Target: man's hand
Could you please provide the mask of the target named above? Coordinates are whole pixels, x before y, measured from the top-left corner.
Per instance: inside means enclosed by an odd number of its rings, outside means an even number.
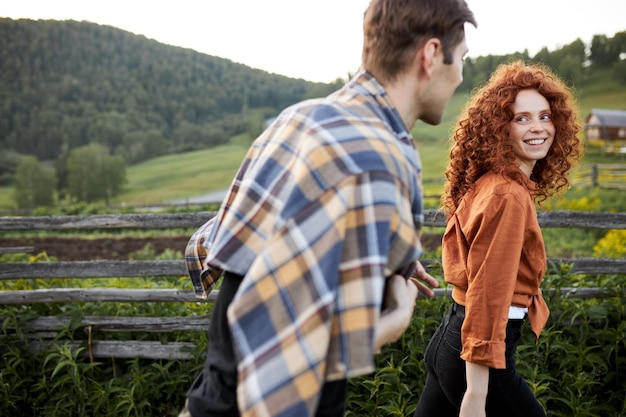
[[[375,353],[378,353],[383,345],[394,342],[400,338],[410,323],[414,311],[415,303],[418,293],[417,285],[414,285],[412,278],[408,280],[401,275],[396,274],[386,280],[384,299],[384,309],[381,314],[378,324],[375,330]]]
[[[438,281],[428,273],[419,261],[416,261],[416,268],[409,280],[403,276],[398,274],[394,275],[387,279],[384,297],[384,307],[377,327],[375,330],[375,352],[378,353],[383,345],[394,342],[399,339],[409,325],[413,314],[416,299],[419,293],[429,297],[434,297],[434,292],[428,287],[438,287]]]
[[[434,292],[430,287],[434,288],[438,287],[438,281],[428,273],[420,262],[416,260],[416,268],[410,280],[417,288],[419,292],[426,296],[431,298],[434,296]]]

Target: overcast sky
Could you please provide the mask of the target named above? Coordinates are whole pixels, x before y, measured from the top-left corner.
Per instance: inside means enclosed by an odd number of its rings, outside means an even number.
[[[1,0],[0,17],[88,21],[112,26],[151,38],[166,44],[185,47],[274,73],[315,81],[328,82],[358,71],[362,41],[362,17],[369,0],[320,0],[305,2],[294,0],[180,0],[174,1],[146,0]],[[478,20],[478,29],[467,28],[467,40],[471,56],[509,54],[527,49],[532,56],[544,46],[552,51],[579,38],[589,46],[593,35],[600,34],[611,37],[618,32],[626,31],[626,0],[466,0]]]

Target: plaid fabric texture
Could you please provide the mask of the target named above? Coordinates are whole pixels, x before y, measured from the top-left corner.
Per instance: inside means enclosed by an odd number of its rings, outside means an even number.
[[[286,109],[251,147],[218,214],[197,231],[191,239],[186,252],[187,265],[198,297],[206,297],[224,269],[246,276],[228,311],[229,321],[240,358],[238,394],[239,406],[244,416],[314,415],[323,382],[371,372],[374,366],[373,355],[374,330],[382,305],[385,279],[417,259],[421,253],[419,234],[423,223],[420,162],[411,136],[380,85],[364,71],[343,88],[327,98],[307,101]]]

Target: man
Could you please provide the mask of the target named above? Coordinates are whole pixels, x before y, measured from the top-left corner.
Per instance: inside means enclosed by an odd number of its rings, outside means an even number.
[[[464,23],[477,25],[464,0],[372,0],[365,13],[362,70],[340,90],[325,98],[306,101],[287,108],[252,145],[217,215],[193,235],[186,250],[187,265],[197,295],[203,299],[223,275],[211,319],[206,365],[189,390],[186,407],[180,416],[344,416],[347,378],[374,371],[374,355],[383,345],[397,340],[409,324],[418,290],[430,296],[437,283],[417,261],[422,251],[419,239],[422,221],[421,165],[410,131],[418,119],[430,124],[440,124],[444,107],[462,80],[463,59],[466,51]]]

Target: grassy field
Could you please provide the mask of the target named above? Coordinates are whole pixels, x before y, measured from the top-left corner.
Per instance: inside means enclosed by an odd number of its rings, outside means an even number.
[[[225,145],[205,150],[161,157],[127,168],[127,176],[128,182],[123,193],[113,200],[112,204],[118,206],[122,205],[130,206],[162,205],[175,200],[190,198],[227,188],[247,150],[243,140],[238,140]],[[438,195],[442,192],[443,176],[448,159],[449,143],[445,135],[452,129],[452,118],[438,126],[428,126],[420,122],[413,131],[424,168],[424,190],[426,195]],[[605,154],[596,148],[589,148],[584,158],[583,164],[602,163],[624,163],[623,156],[612,154]],[[15,208],[12,198],[13,189],[9,187],[0,187],[0,210],[10,210]],[[622,201],[617,206],[611,205],[610,210],[626,211],[626,203],[619,197],[626,193],[622,192],[613,196],[611,192],[606,203]],[[589,189],[573,189],[567,193],[578,200],[593,191]],[[434,199],[430,199],[426,202],[430,207],[438,202]],[[606,192],[596,191],[600,199]]]
[[[163,157],[129,168],[128,173],[128,184],[124,193],[114,200],[117,204],[124,202],[128,205],[160,204],[177,199],[191,198],[210,192],[227,188],[240,162],[244,156],[249,142],[246,138],[237,137],[232,140],[230,144],[202,151]],[[419,121],[412,131],[424,167],[425,195],[436,195],[441,193],[441,186],[448,157],[449,144],[448,140],[456,119],[467,99],[468,92],[459,92],[453,96],[445,111],[442,123],[437,126],[431,126]],[[609,72],[596,72],[593,77],[583,81],[582,85],[577,92],[579,109],[579,120],[582,125],[586,116],[592,108],[626,108],[626,89],[617,87],[610,81],[611,77]],[[604,155],[596,149],[590,149],[583,163],[610,163],[625,162],[617,155]],[[626,211],[626,205],[622,205],[621,209]]]
[[[128,182],[122,194],[111,201],[115,205],[133,206],[160,205],[176,200],[191,198],[227,188],[244,156],[251,138],[242,136],[232,138],[229,144],[205,150],[161,157],[127,168]],[[419,121],[412,131],[424,165],[425,195],[440,195],[443,175],[448,158],[448,139],[453,128],[455,120],[467,98],[467,92],[459,92],[453,96],[446,110],[442,123],[437,126],[430,126]],[[579,120],[582,125],[591,108],[609,108],[622,109],[626,108],[626,89],[621,88],[611,81],[611,73],[597,70],[594,74],[581,82],[576,92],[579,106]],[[603,154],[591,148],[583,162],[587,164],[594,163],[625,163],[623,156]],[[0,210],[10,210],[15,208],[12,196],[14,190],[10,187],[0,187]],[[426,204],[436,204],[433,200]]]
[[[228,187],[234,175],[247,150],[247,146],[235,142],[230,144],[204,150],[175,155],[170,155],[154,159],[127,169],[127,175],[128,182],[124,192],[114,200],[113,204],[139,205],[154,204],[165,204],[172,200],[188,198],[214,191],[220,190]]]

